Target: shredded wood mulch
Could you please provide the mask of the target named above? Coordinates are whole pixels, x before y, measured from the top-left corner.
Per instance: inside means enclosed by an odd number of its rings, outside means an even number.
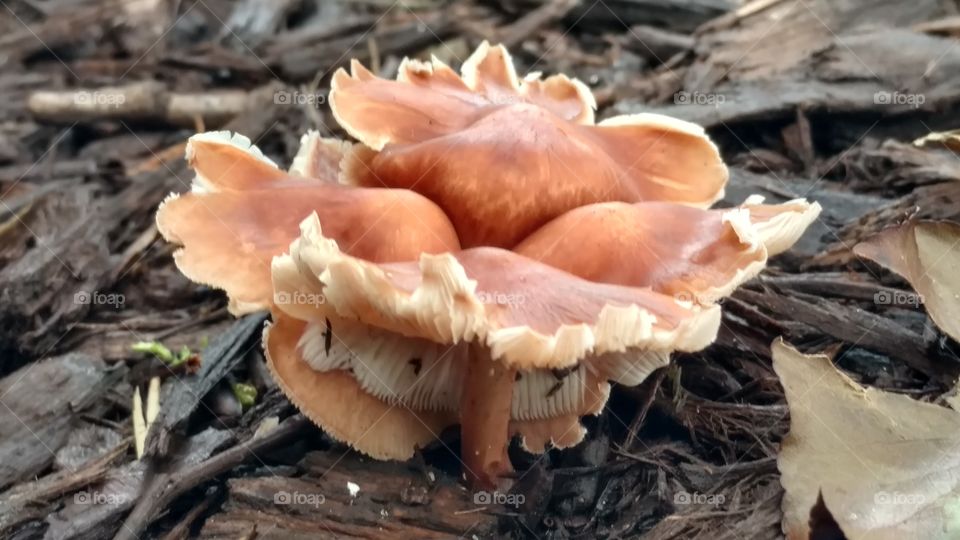
[[[804,350],[835,352],[836,364],[860,382],[927,401],[947,391],[960,373],[959,346],[936,329],[903,280],[851,252],[856,242],[910,217],[960,220],[960,160],[945,147],[911,145],[917,137],[960,126],[960,4],[944,0],[510,0],[441,2],[437,0],[112,1],[2,0],[0,4],[0,378],[0,538],[633,538],[765,539],[782,537],[777,452],[790,424],[782,388],[771,366],[770,345],[780,335]],[[803,196],[825,209],[800,243],[726,302],[718,343],[698,354],[681,355],[637,388],[616,388],[605,412],[587,421],[588,440],[573,449],[533,457],[517,450],[518,481],[511,492],[486,501],[461,486],[455,431],[408,463],[375,462],[338,445],[297,414],[266,374],[259,342],[264,316],[229,317],[223,293],[189,283],[173,266],[172,247],[159,239],[152,216],[167,193],[190,189],[183,142],[198,129],[227,129],[246,134],[279,163],[289,163],[305,130],[338,135],[324,99],[331,72],[356,58],[391,76],[404,56],[436,56],[456,66],[482,39],[509,44],[522,71],[565,72],[587,82],[598,97],[599,117],[652,110],[706,125],[732,168],[727,205],[756,192],[777,203]],[[131,418],[135,389],[146,398],[151,377],[163,379],[159,414],[152,423],[142,459],[136,459]],[[172,351],[189,350],[184,362],[168,363],[132,350],[136,342],[159,342]],[[257,389],[254,404],[241,404],[237,384]]]

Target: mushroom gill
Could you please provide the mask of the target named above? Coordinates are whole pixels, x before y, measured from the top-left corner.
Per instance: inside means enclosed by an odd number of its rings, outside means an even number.
[[[336,119],[359,143],[306,135],[289,171],[283,171],[244,137],[221,132],[194,136],[186,153],[197,176],[191,192],[169,198],[157,213],[160,232],[183,248],[176,253],[177,266],[191,279],[225,289],[234,313],[270,308],[273,320],[263,335],[270,371],[292,403],[330,435],[377,459],[407,459],[449,427],[460,424],[463,469],[474,486],[492,487],[512,469],[505,450],[514,435],[532,452],[578,444],[586,434],[580,418],[602,412],[613,383],[636,385],[669,360],[672,351],[699,351],[714,341],[720,322],[719,300],[764,269],[769,257],[790,248],[821,210],[803,199],[772,206],[753,196],[736,208],[707,210],[722,194],[728,174],[715,146],[698,126],[658,115],[634,115],[594,123],[594,100],[583,83],[563,76],[518,78],[505,48],[482,44],[458,74],[441,62],[403,61],[396,80],[381,79],[357,63],[334,76],[330,101]]]

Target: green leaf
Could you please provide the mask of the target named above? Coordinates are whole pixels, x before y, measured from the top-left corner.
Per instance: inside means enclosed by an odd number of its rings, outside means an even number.
[[[132,351],[151,354],[167,364],[177,361],[176,360],[172,352],[167,347],[156,341],[151,342],[138,342],[132,345]]]
[[[176,356],[171,350],[157,341],[151,342],[139,342],[132,345],[132,350],[143,353],[151,354],[171,367],[177,367],[186,362],[193,354],[189,347],[183,346]]]

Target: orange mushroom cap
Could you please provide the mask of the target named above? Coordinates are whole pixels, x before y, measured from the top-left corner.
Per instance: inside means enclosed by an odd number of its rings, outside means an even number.
[[[450,217],[464,247],[489,246],[510,248],[541,225],[571,209],[588,204],[609,201],[671,201],[705,208],[721,197],[728,174],[717,149],[700,126],[661,115],[645,114],[615,117],[595,125],[592,118],[593,100],[583,83],[564,77],[518,79],[506,49],[483,44],[465,63],[460,77],[436,58],[430,63],[404,62],[396,81],[381,80],[354,62],[351,75],[341,69],[333,76],[330,104],[336,118],[348,132],[377,153],[366,153],[363,167],[354,167],[347,180],[357,185],[409,188],[435,201]]]
[[[299,307],[277,306],[294,317],[346,317],[404,336],[426,339],[438,343],[478,342],[490,347],[493,358],[520,369],[571,367],[589,353],[620,352],[632,347],[665,350],[699,350],[713,341],[719,322],[719,306],[684,305],[672,297],[645,288],[620,286],[585,280],[509,251],[496,248],[476,248],[437,255],[422,254],[419,261],[377,264],[342,253],[336,242],[323,236],[318,216],[313,215],[303,222],[301,237],[291,245],[290,254],[274,259],[274,286],[276,291],[301,291],[318,282],[315,292],[323,295],[324,303],[310,306],[316,313],[308,314]]]
[[[670,203],[605,203],[585,206],[571,211],[546,224],[522,241],[513,251],[592,281],[639,287],[649,287],[658,292],[703,304],[713,303],[730,294],[735,288],[761,271],[768,257],[793,244],[819,213],[821,207],[800,200],[778,205],[763,205],[761,199],[754,198],[738,208],[718,210],[703,210]]]
[[[197,174],[191,193],[169,198],[158,212],[158,228],[167,239],[182,245],[175,260],[189,278],[225,289],[234,313],[270,308],[274,319],[264,338],[271,373],[299,409],[335,437],[378,459],[406,459],[450,425],[461,424],[464,470],[475,485],[490,486],[511,468],[504,449],[513,434],[531,451],[577,444],[585,434],[579,418],[602,411],[612,382],[635,386],[668,361],[672,350],[699,351],[714,341],[720,321],[719,300],[762,270],[770,256],[788,249],[819,214],[820,206],[801,200],[767,206],[756,196],[732,209],[705,209],[722,195],[727,173],[716,148],[699,126],[657,115],[622,116],[594,124],[594,100],[585,85],[565,76],[518,78],[506,50],[483,43],[458,73],[440,62],[403,61],[397,80],[380,79],[357,63],[334,76],[330,107],[357,144],[306,134],[289,172],[281,170],[243,137],[223,132],[194,136],[187,147],[188,160]]]
[[[424,252],[437,253],[459,248],[458,240],[446,215],[432,202],[410,191],[369,188],[353,188],[335,183],[337,178],[303,177],[301,173],[328,173],[338,170],[343,149],[309,136],[304,138],[305,149],[291,173],[281,170],[245,138],[224,132],[214,132],[193,136],[187,146],[187,160],[196,173],[191,192],[168,197],[160,207],[157,217],[158,229],[167,240],[184,246],[174,255],[179,269],[192,280],[225,289],[229,295],[231,312],[240,314],[267,308],[273,296],[269,267],[273,257],[282,254],[299,234],[299,222],[314,211],[347,252],[359,257],[379,262],[408,260]]]

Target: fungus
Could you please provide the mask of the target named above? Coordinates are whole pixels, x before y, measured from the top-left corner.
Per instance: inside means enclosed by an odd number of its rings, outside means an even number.
[[[819,205],[801,200],[770,206],[753,196],[736,209],[708,209],[722,194],[728,174],[716,148],[698,126],[658,115],[635,115],[594,123],[592,95],[582,83],[564,76],[518,78],[505,48],[482,45],[458,74],[441,62],[403,61],[396,81],[380,79],[357,63],[334,76],[330,100],[336,119],[359,143],[305,136],[290,172],[281,170],[244,138],[227,133],[201,134],[191,140],[186,154],[197,175],[192,192],[166,201],[158,213],[159,229],[167,239],[183,245],[175,260],[189,278],[225,289],[235,313],[268,308],[274,317],[263,338],[270,369],[284,392],[303,413],[336,438],[377,459],[407,459],[448,427],[460,424],[464,471],[475,486],[491,488],[512,469],[505,449],[515,434],[531,453],[577,445],[585,435],[580,418],[603,411],[612,382],[634,386],[667,362],[672,351],[698,351],[714,341],[720,322],[719,300],[762,270],[770,256],[790,247],[819,213]]]

